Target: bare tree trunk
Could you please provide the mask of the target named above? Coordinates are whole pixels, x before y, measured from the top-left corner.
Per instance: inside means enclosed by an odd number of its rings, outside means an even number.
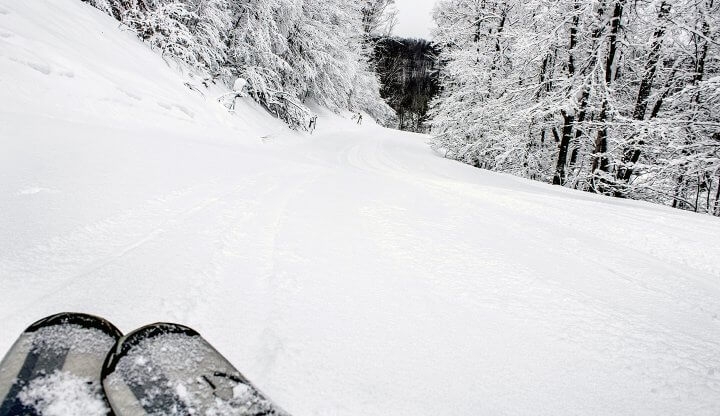
[[[711,197],[712,185],[712,178],[708,175],[706,174],[704,179],[704,185],[707,191],[706,194],[706,212],[708,213],[712,213],[710,202],[711,200],[710,195]]]
[[[580,139],[583,134],[582,130],[577,126],[584,122],[587,112],[587,106],[589,101],[590,95],[590,88],[586,86],[582,94],[579,106],[578,114],[576,122],[574,140],[573,138],[574,145],[570,160],[570,166],[574,166],[577,161],[578,152],[580,145]]]
[[[673,89],[673,84],[675,81],[675,76],[677,72],[677,69],[673,69],[666,82],[663,88],[663,92],[655,103],[652,110],[650,115],[650,119],[657,117],[664,101]]]
[[[645,66],[644,74],[639,89],[633,115],[634,120],[644,120],[647,109],[649,96],[652,90],[653,82],[656,71],[665,32],[665,27],[664,20],[670,12],[671,6],[663,0],[660,6],[658,17],[660,24],[655,31],[653,37],[653,42],[649,56]],[[635,143],[631,143],[631,147],[625,150],[623,157],[623,166],[631,165],[631,167],[621,167],[617,173],[617,179],[621,181],[628,182],[633,172],[632,166],[638,161],[641,153],[639,146],[643,146],[644,142],[641,138]]]
[[[605,154],[607,151],[607,143],[608,129],[605,123],[608,117],[609,103],[607,97],[604,97],[602,107],[598,120],[601,126],[596,137],[592,167],[593,176],[598,170],[605,172],[609,172],[609,161]],[[616,1],[610,25],[608,52],[605,64],[605,85],[609,88],[614,78],[613,73],[618,44],[617,37],[620,27],[620,23],[623,11],[623,0]],[[601,192],[605,191],[603,181],[595,186],[595,190]]]
[[[498,61],[500,53],[502,50],[500,43],[500,37],[504,29],[505,24],[507,16],[508,9],[506,8],[501,11],[501,18],[497,29],[496,36],[495,49],[496,53],[494,57],[493,56],[493,61],[491,67],[491,72],[494,72],[498,67]],[[500,65],[504,64],[501,61]]]
[[[701,26],[703,35],[706,39],[701,39],[704,41],[700,51],[699,55],[695,61],[695,71],[690,85],[696,85],[701,82],[704,76],[704,70],[709,46],[709,42],[706,40],[708,36],[710,32],[710,27],[704,15],[703,16]],[[697,211],[697,200],[699,197],[699,193],[700,181],[698,176],[698,190],[696,196],[695,211]],[[699,91],[693,100],[696,104],[700,102]],[[678,190],[681,186],[683,177],[681,174],[678,185]],[[709,0],[709,6],[712,7],[713,0]],[[688,142],[686,144],[690,144],[689,138],[687,138]],[[676,207],[675,202],[672,207]],[[682,205],[678,207],[682,208]]]
[[[696,69],[695,74],[693,78],[693,85],[697,85],[703,79],[704,75],[704,71],[709,45],[708,41],[710,34],[710,26],[704,15],[703,20],[701,25],[702,29],[702,33],[705,38],[703,46],[699,57],[696,63]],[[714,1],[710,0],[708,10],[712,7],[713,2]],[[696,101],[698,101],[700,97],[696,97]]]
[[[720,178],[719,176],[718,181],[717,188],[715,198],[714,207],[715,205],[714,211],[715,215],[720,216]]]
[[[543,95],[543,91],[547,92],[550,91],[550,83],[547,79],[547,68],[551,64],[552,57],[549,51],[543,60],[540,70],[540,74],[539,79],[540,86],[536,94],[536,99],[538,102]]]
[[[536,101],[540,101],[544,91],[546,92],[549,91],[550,85],[549,87],[550,82],[547,81],[547,69],[550,64],[552,58],[550,53],[548,52],[543,60],[541,67],[539,76],[539,80],[540,88],[538,88],[536,95]],[[541,126],[540,137],[540,142],[542,145],[545,141],[546,134],[546,129]]]
[[[682,199],[679,198],[680,193],[684,179],[684,175],[681,174],[678,178],[677,181],[676,188],[674,193],[674,197],[672,205],[673,208],[678,208],[682,209],[684,207],[684,203]]]
[[[567,157],[569,146],[572,136],[575,118],[574,113],[569,113],[564,110],[560,112],[563,118],[563,124],[562,135],[559,147],[555,173],[553,180],[553,185],[564,185],[566,178],[566,171]],[[570,38],[568,50],[568,78],[572,81],[575,75],[575,67],[573,51],[577,42],[576,36],[579,22],[578,3],[574,2],[574,11],[575,15],[573,16],[572,25],[570,29]]]
[[[572,130],[574,122],[574,115],[570,114],[563,110],[561,112],[563,119],[563,125],[562,134],[560,142],[557,161],[555,174],[553,178],[553,185],[564,185],[566,177],[566,172],[565,170],[569,145],[572,134]]]
[[[572,152],[570,160],[570,166],[574,166],[577,161],[578,152],[580,145],[580,139],[583,134],[582,130],[577,126],[584,122],[587,112],[587,107],[589,102],[591,89],[589,85],[584,85],[578,109],[575,129],[575,134],[574,141],[575,145]],[[592,36],[592,50],[595,50],[597,43],[605,29],[604,25],[601,25],[594,30]],[[588,68],[592,68],[594,67],[598,57],[596,52],[591,54],[587,67]],[[604,9],[602,5],[598,8],[597,15],[598,21],[601,21],[604,14]]]
[[[594,174],[598,169],[606,173],[609,169],[609,162],[605,154],[607,151],[607,125],[600,128],[597,134],[595,142],[594,153],[591,170]],[[605,98],[598,119],[600,123],[604,123],[607,118],[608,102]]]

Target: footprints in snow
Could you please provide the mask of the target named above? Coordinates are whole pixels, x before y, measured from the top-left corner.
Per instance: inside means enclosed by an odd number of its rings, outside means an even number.
[[[75,78],[75,71],[58,63],[50,62],[35,55],[36,54],[27,50],[10,56],[3,56],[8,60],[17,64],[25,66],[31,69],[36,73],[46,76],[57,76],[69,79]],[[165,111],[168,115],[185,120],[191,120],[195,118],[195,113],[188,108],[180,104],[171,102],[160,101],[156,101],[156,104]],[[131,98],[133,102],[127,101],[117,97],[110,97],[100,98],[100,101],[107,101],[124,104],[128,106],[132,106],[134,102],[139,102],[143,100],[142,96],[118,86],[114,87],[122,94],[123,98]],[[17,37],[14,33],[0,29],[0,41],[11,39],[22,39]],[[0,6],[0,16],[9,14],[10,12]],[[11,40],[10,43],[17,43]],[[22,45],[17,44],[22,48]]]
[[[63,68],[58,65],[54,66],[46,62],[35,61],[29,60],[23,60],[12,57],[9,57],[10,60],[19,64],[28,66],[30,68],[44,75],[49,76],[54,74],[60,76],[68,78],[74,78],[75,75],[73,71],[66,68]]]
[[[28,62],[24,62],[24,64],[25,64],[36,71],[46,75],[51,75],[52,71],[49,65],[44,63]]]
[[[141,101],[143,99],[138,95],[136,94],[126,90],[119,87],[116,89],[128,97],[133,99],[137,101]]]
[[[123,95],[121,96],[116,96],[100,98],[99,101],[114,103],[123,105],[127,107],[132,107],[143,101],[143,97],[138,94],[119,87],[115,89]],[[186,107],[179,104],[156,101],[155,103],[170,116],[176,118],[184,120],[191,120],[195,118],[195,114]]]
[[[142,97],[132,92],[126,90],[116,85],[115,89],[123,95],[121,96],[113,95],[112,97],[108,97],[100,98],[100,101],[118,104],[128,107],[133,107],[136,102],[142,101]],[[132,101],[125,99],[129,97]]]
[[[175,103],[169,103],[161,101],[156,101],[156,104],[172,116],[183,119],[195,119],[195,114],[185,106]],[[123,96],[122,98],[101,98],[102,101],[114,102],[128,106],[132,106],[136,103],[143,101],[143,97],[133,92],[120,87],[116,87],[116,90],[120,92]],[[124,98],[129,98],[135,102],[128,101]]]
[[[170,112],[171,112],[175,109],[176,109],[191,119],[194,119],[194,113],[183,106],[178,104],[170,104],[158,101],[157,104],[162,108]]]
[[[36,59],[21,59],[13,57],[8,57],[9,60],[19,64],[24,65],[44,75],[57,75],[68,78],[74,78],[75,75],[73,71],[60,65],[51,65],[50,63],[41,61]],[[17,36],[13,33],[5,30],[0,30],[0,40],[15,38]],[[6,9],[0,6],[0,16],[8,15],[11,13]]]

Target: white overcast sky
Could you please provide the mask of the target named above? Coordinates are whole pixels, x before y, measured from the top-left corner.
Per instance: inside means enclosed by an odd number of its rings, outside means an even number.
[[[398,36],[409,37],[417,37],[429,39],[430,35],[430,31],[433,25],[432,18],[432,10],[436,0],[395,0],[398,11],[398,22],[393,33]]]

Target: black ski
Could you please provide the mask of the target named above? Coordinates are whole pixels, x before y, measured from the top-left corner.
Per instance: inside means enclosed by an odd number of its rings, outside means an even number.
[[[78,313],[60,313],[35,322],[23,332],[0,363],[0,416],[58,414],[107,415],[110,409],[102,391],[101,378],[102,365],[107,354],[122,334],[116,327],[102,318]]]
[[[289,415],[275,405],[254,386],[205,340],[196,331],[184,326],[165,323],[157,323],[139,329],[120,339],[109,355],[103,367],[102,378],[106,395],[117,416],[160,415],[196,415],[283,416]]]

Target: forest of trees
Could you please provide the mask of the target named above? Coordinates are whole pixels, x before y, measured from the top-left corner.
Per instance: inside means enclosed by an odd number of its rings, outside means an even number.
[[[397,125],[399,129],[417,132],[425,132],[427,128],[426,121],[430,102],[437,93],[438,89],[437,74],[437,50],[428,40],[386,36],[376,39],[375,51],[373,60],[381,82],[381,95],[397,114]]]
[[[449,157],[480,167],[592,192],[644,200],[720,216],[720,35],[720,0],[527,0],[440,0],[435,10],[434,42],[441,51],[440,91],[431,111],[434,146]]]
[[[374,46],[373,39],[384,32],[389,23],[387,9],[392,0],[366,0],[360,2],[349,0],[83,0],[114,17],[135,32],[166,58],[178,60],[204,76],[207,82],[222,82],[231,87],[241,78],[248,94],[272,113],[281,118],[294,128],[304,129],[309,127],[311,113],[303,104],[309,100],[332,110],[365,111],[382,122],[394,118],[393,110],[380,98],[380,84],[370,61]]]
[[[720,216],[720,0],[439,0],[434,12],[435,28],[432,43],[389,36],[397,15],[390,0],[84,0],[118,19],[165,57],[177,60],[203,76],[206,82],[222,82],[232,87],[239,78],[250,96],[293,128],[308,129],[312,115],[304,103],[313,102],[333,110],[365,111],[386,125],[397,124],[401,129],[432,132],[434,147],[448,157],[476,166],[586,191],[650,201]]]

